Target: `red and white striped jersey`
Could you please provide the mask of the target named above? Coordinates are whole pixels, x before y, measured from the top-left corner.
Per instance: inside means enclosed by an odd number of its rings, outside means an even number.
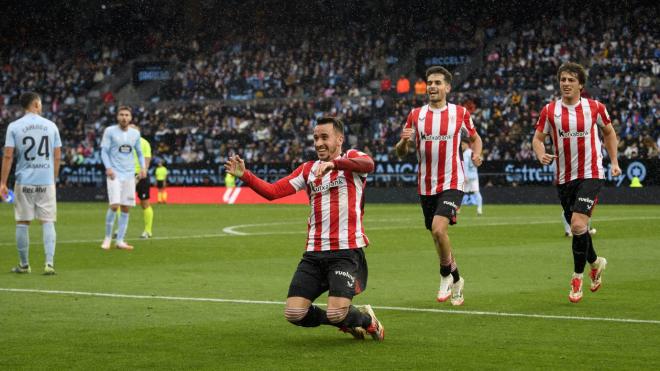
[[[460,152],[460,144],[462,132],[466,131],[469,138],[477,134],[469,113],[465,107],[449,103],[442,109],[434,109],[427,105],[412,110],[408,117],[404,128],[414,128],[417,156],[419,164],[418,169],[418,194],[423,195],[434,195],[450,189],[462,190],[465,177]]]
[[[569,106],[562,103],[561,99],[547,104],[542,110],[536,126],[537,131],[551,135],[554,146],[554,153],[556,157],[556,180],[558,184],[563,184],[576,179],[605,179],[605,174],[602,164],[601,142],[598,133],[598,127],[603,128],[611,123],[610,118],[604,105],[596,100],[581,98],[579,102],[573,106]]]
[[[333,170],[318,179],[313,173],[322,162],[318,160],[305,162],[286,178],[296,191],[305,189],[309,196],[311,209],[308,221],[307,251],[320,251],[361,248],[368,246],[369,242],[364,230],[362,219],[363,215],[364,195],[367,173],[345,170]],[[373,170],[373,162],[366,154],[356,150],[349,150],[342,157],[337,159],[335,163],[344,159],[366,159]]]

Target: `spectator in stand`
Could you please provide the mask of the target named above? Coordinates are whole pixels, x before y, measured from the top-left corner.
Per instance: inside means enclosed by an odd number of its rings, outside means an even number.
[[[415,96],[419,98],[424,97],[426,94],[426,90],[427,88],[426,83],[422,78],[418,78],[414,86],[414,88]]]
[[[405,76],[401,75],[397,82],[396,86],[396,90],[399,98],[407,98],[410,92],[410,83],[409,79]]]

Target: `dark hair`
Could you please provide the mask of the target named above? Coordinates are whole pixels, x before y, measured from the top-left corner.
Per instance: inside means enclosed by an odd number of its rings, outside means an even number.
[[[332,124],[336,132],[343,135],[344,133],[344,125],[342,121],[340,119],[332,117],[323,117],[319,119],[318,118],[317,125]]]
[[[566,62],[559,67],[557,74],[557,79],[560,80],[562,72],[567,72],[576,75],[580,84],[584,86],[586,85],[587,78],[587,74],[585,68],[581,65],[577,63],[571,62]]]
[[[435,74],[439,73],[443,75],[446,83],[451,84],[452,80],[452,74],[445,68],[441,66],[432,66],[427,69],[425,75],[427,80],[431,74]]]
[[[33,102],[37,100],[40,100],[40,96],[37,94],[33,92],[25,92],[20,96],[19,101],[23,109],[28,109]]]
[[[117,112],[118,113],[123,110],[125,110],[132,114],[132,109],[128,106],[123,105],[118,107]]]

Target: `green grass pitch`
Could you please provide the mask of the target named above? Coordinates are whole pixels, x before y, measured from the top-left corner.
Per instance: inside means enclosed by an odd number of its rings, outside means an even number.
[[[288,285],[303,250],[308,207],[279,205],[155,206],[154,239],[141,241],[142,211],[132,209],[129,232],[135,251],[100,250],[106,204],[60,203],[57,230],[56,276],[43,276],[43,249],[39,225],[30,227],[32,273],[26,276],[7,273],[18,260],[14,240],[13,208],[6,204],[0,206],[0,369],[407,369],[613,369],[660,369],[660,207],[599,205],[594,216],[594,246],[609,262],[600,291],[591,294],[586,279],[584,299],[573,305],[567,299],[572,268],[571,241],[563,236],[559,205],[485,206],[483,217],[476,217],[474,207],[463,208],[458,225],[449,229],[461,275],[465,276],[465,305],[457,308],[434,301],[438,283],[438,261],[418,205],[367,204],[364,219],[371,245],[367,250],[369,277],[367,290],[355,298],[354,304],[371,304],[387,330],[385,342],[357,341],[329,326],[308,329],[296,327],[284,321],[283,307]]]

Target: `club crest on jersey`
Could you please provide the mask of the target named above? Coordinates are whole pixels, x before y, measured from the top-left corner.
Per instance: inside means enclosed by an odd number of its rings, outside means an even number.
[[[562,131],[564,130],[558,128],[558,133],[560,138],[574,138],[585,137],[589,136],[590,132],[590,130],[589,129],[582,131]]]
[[[449,141],[453,139],[453,134],[443,135],[434,135],[430,134],[422,133],[420,135],[422,141]]]
[[[332,188],[346,185],[346,181],[345,178],[341,177],[329,182],[324,184],[318,185],[319,186],[313,184],[313,182],[309,182],[311,183],[310,185],[311,193],[316,193],[325,192]]]

